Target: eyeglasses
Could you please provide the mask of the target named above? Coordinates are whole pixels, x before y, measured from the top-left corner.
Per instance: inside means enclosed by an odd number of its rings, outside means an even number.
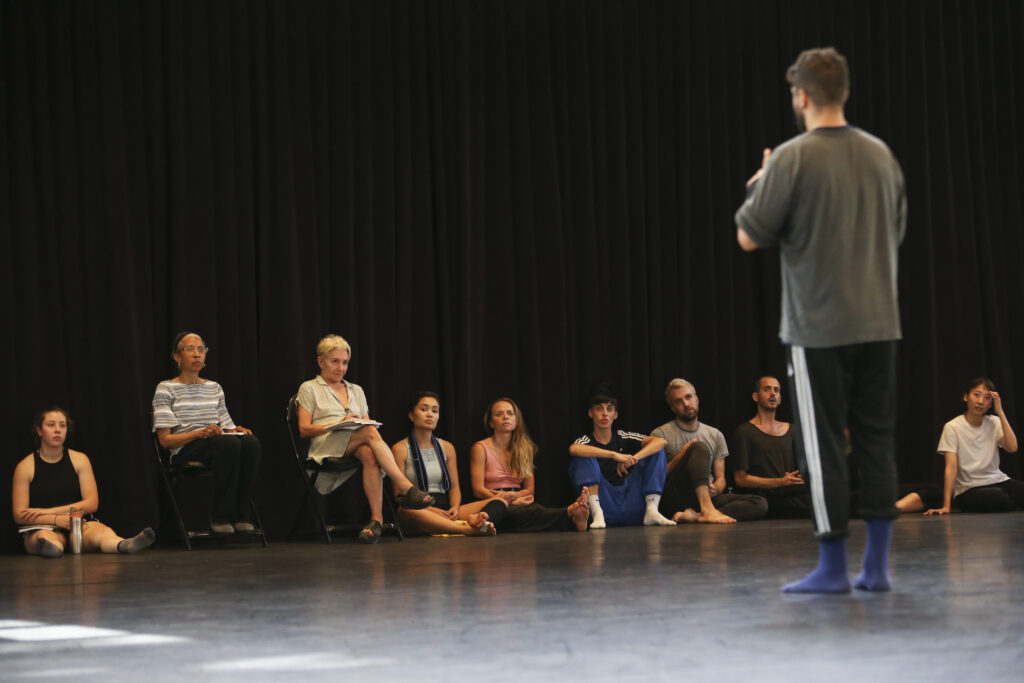
[[[210,351],[210,347],[206,346],[200,346],[188,345],[190,346],[183,347],[179,349],[179,354],[180,352],[189,353],[198,352],[201,354],[205,354]]]

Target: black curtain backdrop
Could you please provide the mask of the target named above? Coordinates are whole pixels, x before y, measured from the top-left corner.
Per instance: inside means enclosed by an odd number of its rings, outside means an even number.
[[[101,517],[125,533],[155,522],[157,507],[148,413],[154,385],[174,374],[168,355],[174,333],[194,329],[213,348],[205,375],[223,383],[234,420],[255,430],[265,449],[258,503],[273,537],[281,537],[298,509],[299,493],[283,418],[287,397],[315,373],[314,344],[326,332],[342,333],[355,347],[348,378],[363,385],[389,443],[404,435],[406,400],[415,389],[432,388],[443,394],[441,435],[455,443],[467,492],[469,445],[483,436],[483,410],[492,396],[514,396],[537,443],[538,498],[547,504],[568,503],[567,444],[588,426],[584,395],[594,380],[609,379],[622,395],[621,426],[646,431],[670,418],[661,394],[670,377],[685,377],[699,389],[702,420],[727,432],[751,415],[750,384],[761,373],[785,374],[777,332],[779,301],[777,252],[744,254],[735,246],[732,216],[762,152],[794,134],[784,70],[805,47],[835,44],[853,68],[848,119],[887,141],[905,169],[911,210],[900,279],[905,338],[900,350],[899,463],[902,479],[940,481],[941,462],[934,452],[942,423],[959,412],[963,381],[982,373],[995,378],[1015,427],[1021,413],[1024,177],[1024,10],[1018,1],[818,2],[491,1],[405,2],[74,2],[0,3],[0,312],[6,332],[0,339],[7,379],[0,394],[3,478],[30,449],[30,416],[48,403],[66,406],[78,423],[69,444],[91,456],[101,492]],[[7,513],[4,550],[19,547]]]

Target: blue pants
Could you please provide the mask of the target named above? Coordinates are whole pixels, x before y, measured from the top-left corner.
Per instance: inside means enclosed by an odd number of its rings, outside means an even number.
[[[666,462],[664,450],[640,460],[627,474],[624,484],[616,487],[603,478],[597,458],[570,456],[569,474],[576,488],[599,485],[599,497],[607,526],[624,526],[641,525],[646,511],[645,497],[650,494],[661,494],[664,486],[666,474]]]

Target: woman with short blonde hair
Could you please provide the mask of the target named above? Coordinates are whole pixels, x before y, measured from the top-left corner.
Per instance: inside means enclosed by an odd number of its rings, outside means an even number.
[[[362,462],[363,487],[370,505],[371,519],[360,533],[359,540],[365,543],[377,543],[383,529],[381,470],[389,476],[400,493],[396,497],[397,502],[406,509],[423,509],[433,504],[433,498],[415,486],[398,466],[391,451],[381,437],[370,415],[366,397],[362,387],[345,379],[352,353],[350,344],[339,335],[327,335],[317,345],[317,362],[321,372],[316,377],[302,384],[297,393],[299,434],[311,440],[308,456],[316,459],[353,456]],[[317,489],[327,494],[342,483],[348,476],[331,476],[327,473],[317,478]]]

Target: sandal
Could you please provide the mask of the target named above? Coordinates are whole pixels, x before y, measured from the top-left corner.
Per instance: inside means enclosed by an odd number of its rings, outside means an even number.
[[[378,542],[382,533],[382,527],[381,523],[375,520],[371,520],[362,530],[358,537],[359,541],[366,544],[374,544]]]
[[[401,507],[411,510],[416,510],[428,508],[434,503],[434,499],[428,494],[419,489],[414,484],[404,493],[395,496],[395,499]]]

